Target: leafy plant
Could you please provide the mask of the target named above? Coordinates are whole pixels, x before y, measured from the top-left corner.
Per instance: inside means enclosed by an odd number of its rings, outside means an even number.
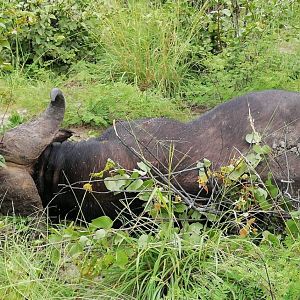
[[[291,200],[284,197],[275,183],[270,172],[265,182],[262,180],[256,170],[260,164],[267,161],[271,151],[271,147],[262,144],[260,135],[255,131],[246,136],[246,140],[253,145],[246,155],[233,158],[228,166],[224,166],[218,171],[211,170],[211,162],[206,159],[198,163],[199,173],[198,181],[200,190],[207,194],[207,205],[197,205],[197,197],[192,202],[184,197],[178,190],[171,188],[166,181],[151,169],[151,165],[147,161],[138,163],[138,168],[131,171],[125,170],[109,160],[104,171],[92,175],[97,178],[103,178],[104,172],[109,172],[110,176],[103,180],[107,189],[116,193],[122,192],[126,193],[135,192],[137,198],[145,202],[144,206],[147,213],[158,222],[165,219],[171,220],[183,219],[187,221],[199,221],[204,217],[217,226],[221,226],[231,233],[238,233],[242,238],[250,234],[255,236],[267,228],[276,231],[281,231],[284,223],[284,218],[298,218],[292,208]],[[297,236],[298,232],[298,222],[293,219],[285,223],[290,234]],[[87,190],[92,191],[92,181]]]
[[[87,31],[87,21],[91,16],[88,9],[89,1],[65,1],[63,0],[51,2],[47,1],[34,1],[25,2],[14,1],[3,3],[0,13],[0,29],[3,38],[1,45],[8,50],[2,54],[8,59],[10,57],[14,67],[19,68],[26,64],[45,66],[52,64],[58,66],[68,65],[72,62],[78,60],[79,56],[87,58],[92,58],[92,50],[94,47]]]

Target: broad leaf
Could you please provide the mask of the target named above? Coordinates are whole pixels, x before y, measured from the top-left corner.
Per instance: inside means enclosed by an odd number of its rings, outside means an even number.
[[[120,249],[119,248],[116,252],[116,262],[115,262],[118,267],[119,265],[119,267],[124,269],[126,265],[128,262],[128,257],[125,251],[126,250]]]
[[[138,162],[137,164],[140,169],[146,173],[142,175],[144,175],[149,172],[150,172],[151,168],[150,170],[150,166],[149,168],[144,162]]]
[[[265,145],[261,146],[256,144],[254,145],[253,146],[253,150],[258,154],[270,154],[272,150],[268,145]]]
[[[261,137],[259,133],[255,132],[249,134],[247,134],[245,140],[246,138],[246,141],[250,144],[256,144],[260,142],[261,142]]]
[[[143,184],[143,180],[139,179],[137,179],[133,181],[126,189],[128,191],[135,191],[139,189]]]
[[[264,210],[269,210],[273,207],[272,206],[268,201],[267,198],[268,194],[267,191],[262,188],[258,187],[253,190],[254,196],[257,201],[259,204],[261,209]]]
[[[95,232],[95,237],[93,237],[97,240],[104,238],[106,236],[106,232],[105,229],[100,229]]]
[[[92,220],[91,224],[92,226],[93,227],[105,229],[110,229],[113,225],[113,221],[107,216],[102,216]]]
[[[72,257],[77,257],[82,253],[84,248],[83,249],[83,245],[79,242],[72,244],[69,250],[69,255]]]
[[[121,191],[123,187],[127,186],[130,181],[127,180],[131,177],[127,174],[123,174],[125,175],[116,175],[112,177],[108,177],[104,179],[104,183],[107,189],[111,191],[116,192]]]
[[[145,234],[142,234],[139,238],[137,242],[139,248],[147,248],[145,247],[149,244],[148,243],[149,236]]]
[[[289,235],[293,238],[295,239],[299,237],[300,235],[300,222],[292,219],[286,221],[286,230]]]

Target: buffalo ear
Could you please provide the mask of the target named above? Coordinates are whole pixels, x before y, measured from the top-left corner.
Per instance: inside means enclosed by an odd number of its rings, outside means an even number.
[[[59,130],[55,136],[53,140],[53,142],[58,142],[60,143],[70,138],[71,137],[72,137],[74,132],[70,130],[66,129],[59,129]]]

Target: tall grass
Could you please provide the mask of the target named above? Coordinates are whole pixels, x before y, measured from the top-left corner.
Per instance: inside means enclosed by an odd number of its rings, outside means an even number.
[[[115,1],[113,7],[102,14],[94,28],[94,34],[104,52],[103,56],[100,60],[106,65],[110,75],[115,79],[125,79],[130,82],[136,83],[142,90],[152,88],[160,90],[167,96],[173,95],[180,90],[181,85],[188,76],[189,67],[188,56],[192,49],[191,40],[197,29],[197,27],[184,28],[182,23],[183,15],[186,13],[185,8],[185,2],[177,1],[164,4],[160,1],[129,1],[127,5],[119,1]],[[194,15],[192,20],[196,21],[205,13],[201,10]],[[192,24],[194,21],[188,21]]]
[[[1,299],[17,300],[22,299],[128,299],[150,300],[165,299],[225,299],[298,299],[299,291],[299,266],[300,241],[287,239],[284,243],[263,239],[259,246],[250,239],[223,235],[222,230],[200,228],[191,224],[190,231],[187,227],[183,236],[172,223],[168,223],[155,234],[149,234],[138,229],[135,235],[130,237],[121,230],[111,229],[106,230],[106,236],[97,241],[94,234],[86,229],[69,224],[35,230],[35,237],[40,232],[40,238],[32,239],[33,225],[29,226],[23,221],[15,221],[1,218],[0,275],[1,283],[0,287]],[[101,269],[101,265],[114,257],[119,249],[126,249],[130,259],[125,265],[109,265]],[[83,248],[77,249],[74,245],[81,243],[88,241]],[[48,231],[51,235],[43,235]]]

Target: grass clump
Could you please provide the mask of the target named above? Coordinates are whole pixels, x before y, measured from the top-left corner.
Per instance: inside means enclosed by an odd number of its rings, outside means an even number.
[[[100,219],[95,219],[88,228],[79,227],[72,224],[61,225],[57,228],[48,227],[50,235],[31,240],[27,234],[33,229],[19,230],[17,222],[6,221],[6,226],[1,228],[2,232],[9,228],[15,232],[1,240],[1,255],[0,262],[1,294],[4,299],[42,299],[77,299],[82,297],[86,299],[247,299],[297,299],[299,290],[299,262],[300,241],[289,236],[284,239],[277,236],[271,237],[266,233],[259,243],[249,237],[225,236],[220,229],[203,227],[200,223],[186,224],[184,229],[180,229],[171,222],[163,222],[151,234],[135,227],[130,235],[125,230],[108,228]]]

